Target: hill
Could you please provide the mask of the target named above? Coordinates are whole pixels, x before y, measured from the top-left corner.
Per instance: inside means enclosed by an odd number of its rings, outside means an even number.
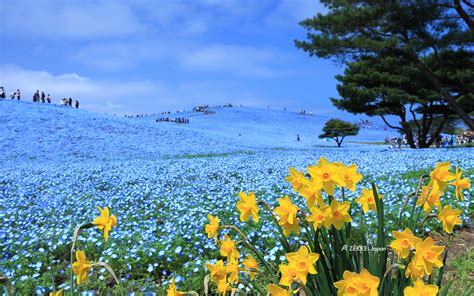
[[[38,158],[59,158],[65,156],[84,158],[112,159],[127,157],[157,157],[192,154],[224,153],[262,149],[306,149],[323,146],[331,146],[335,144],[316,138],[328,118],[319,116],[305,116],[285,111],[236,107],[232,108],[214,108],[209,116],[198,112],[175,113],[166,116],[189,118],[191,124],[179,124],[168,122],[156,122],[157,115],[134,118],[121,117],[75,109],[64,106],[4,100],[0,102],[0,147],[3,152],[1,158],[8,159],[15,159],[19,157]],[[359,136],[347,138],[351,141],[380,141],[393,132],[373,129],[362,129]],[[296,141],[296,134],[300,134],[301,142]],[[355,144],[345,143],[345,147]]]

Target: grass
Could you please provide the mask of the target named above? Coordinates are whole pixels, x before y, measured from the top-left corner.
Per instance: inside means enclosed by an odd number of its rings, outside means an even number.
[[[362,144],[373,145],[389,145],[385,143],[386,142],[380,141],[369,142],[359,141],[348,141],[348,143]]]
[[[453,269],[447,272],[446,278],[449,280],[453,280],[453,283],[449,291],[450,295],[473,295],[474,293],[474,251],[471,246],[467,246],[471,248],[464,254],[458,254],[458,256],[448,261],[448,266]]]
[[[190,159],[203,158],[224,157],[228,157],[234,155],[252,155],[256,153],[252,151],[233,151],[235,152],[220,153],[216,153],[196,154],[187,154],[172,156],[168,156],[170,155],[163,156],[163,159]]]

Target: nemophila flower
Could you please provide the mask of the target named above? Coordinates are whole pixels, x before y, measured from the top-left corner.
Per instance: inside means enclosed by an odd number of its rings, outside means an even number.
[[[313,206],[316,204],[321,205],[325,202],[323,202],[321,186],[318,186],[313,178],[311,179],[306,179],[303,181],[303,185],[300,190],[299,193],[306,199],[306,203],[308,208]]]
[[[362,174],[358,173],[357,172],[357,166],[356,164],[352,164],[348,166],[347,167],[342,164],[342,166],[340,166],[340,174],[342,178],[345,187],[354,192],[355,192],[356,188],[356,184],[362,180]]]
[[[306,275],[307,273],[314,274],[318,274],[314,266],[320,255],[316,253],[310,253],[307,246],[301,246],[297,252],[286,253],[286,257],[290,265],[295,266],[298,270]]]
[[[459,200],[459,199],[463,201],[464,199],[464,195],[462,191],[464,189],[469,189],[470,187],[470,182],[468,178],[466,178],[462,179],[462,175],[463,171],[459,171],[458,167],[456,167],[455,180],[449,184],[456,186],[456,199]]]
[[[424,269],[422,265],[418,266],[418,264],[417,266],[414,260],[411,260],[411,261],[406,268],[405,272],[405,276],[406,278],[411,277],[412,280],[415,281],[418,279],[422,278],[424,275]]]
[[[294,220],[296,219],[296,215],[299,209],[295,204],[293,204],[288,196],[283,197],[285,198],[280,198],[278,199],[280,206],[275,208],[275,213],[279,216],[280,222],[280,223],[284,224],[288,223],[289,224],[294,224]]]
[[[217,283],[223,280],[225,281],[226,279],[227,269],[224,265],[224,263],[221,259],[214,264],[215,265],[210,264],[206,264],[206,268],[210,271],[210,278],[216,283]]]
[[[378,286],[380,282],[379,278],[372,275],[365,268],[358,274],[354,272],[350,272],[346,270],[343,274],[343,279],[334,283],[335,286],[338,290],[338,295],[351,296],[358,296],[356,295],[365,296],[378,296]]]
[[[87,283],[88,281],[88,273],[90,269],[91,263],[90,265],[90,261],[87,260],[85,253],[83,251],[77,250],[76,253],[76,260],[77,261],[72,264],[72,270],[76,277],[77,284],[80,285],[83,283]]]
[[[449,170],[450,168],[450,164],[449,162],[445,162],[443,163],[437,163],[435,170],[434,170],[430,173],[430,177],[433,182],[434,188],[438,190],[443,194],[444,193],[446,188],[447,182],[451,181],[456,178]]]
[[[377,210],[376,206],[374,193],[372,189],[363,188],[362,191],[362,195],[356,199],[357,203],[359,203],[362,207],[364,213],[366,213],[371,209],[375,211],[377,214]],[[378,196],[381,200],[383,197],[382,195],[378,195]]]
[[[227,269],[227,273],[229,273],[227,280],[230,283],[237,283],[238,281],[238,277],[240,269],[239,268],[239,264],[237,260],[233,259],[232,259],[228,262]]]
[[[406,287],[404,290],[404,296],[434,296],[438,295],[438,290],[439,290],[438,286],[434,285],[425,285],[425,284],[422,279],[419,279],[414,282],[414,286],[412,287]]]
[[[101,215],[94,220],[93,224],[97,226],[99,229],[104,231],[104,237],[107,242],[108,238],[108,234],[109,232],[112,228],[113,227],[117,225],[117,220],[115,215],[110,216],[109,210],[108,206],[103,209],[100,207],[98,207],[99,211],[100,211]]]
[[[314,207],[314,206],[309,208],[311,214],[307,216],[306,219],[308,222],[312,222],[313,226],[315,229],[322,228],[326,220],[326,218],[329,214],[328,213],[329,206],[318,207]]]
[[[284,286],[288,286],[289,287],[294,282],[301,282],[306,285],[307,280],[306,275],[305,273],[300,271],[294,264],[290,264],[286,265],[284,264],[280,264],[279,267],[281,274],[281,276],[279,284]]]
[[[239,200],[237,204],[237,208],[240,212],[240,219],[242,222],[247,221],[251,215],[253,220],[256,224],[257,223],[259,222],[259,218],[258,213],[260,209],[257,205],[256,198],[254,192],[250,192],[247,194],[243,192],[239,192],[238,196]]]
[[[51,292],[50,291],[49,296],[63,296],[63,291],[61,288],[60,290],[55,292],[55,293]]]
[[[280,287],[274,284],[270,284],[267,286],[270,296],[291,296],[291,293],[287,290]]]
[[[293,223],[293,224],[288,223],[290,222],[282,223],[281,219],[279,222],[279,225],[283,228],[283,232],[285,236],[289,236],[293,231],[295,234],[299,234],[300,232],[300,225],[299,227],[300,219],[298,218],[294,218]]]
[[[306,179],[305,176],[302,171],[298,171],[292,167],[290,167],[289,170],[290,175],[286,177],[285,176],[285,180],[291,184],[294,191],[297,192],[300,190],[303,185],[303,181]]]
[[[434,186],[428,185],[422,187],[422,191],[418,200],[417,201],[417,206],[423,206],[423,210],[427,213],[431,212],[432,210],[435,206],[439,208],[441,208],[440,198],[441,196],[441,191],[437,190]]]
[[[225,239],[218,242],[221,244],[220,252],[221,256],[226,257],[229,261],[233,258],[237,259],[241,256],[240,255],[236,248],[235,243],[227,234],[223,237],[225,237]]]
[[[406,228],[403,232],[396,231],[392,231],[392,235],[394,236],[395,240],[391,242],[390,247],[395,251],[396,255],[405,259],[409,256],[410,251],[415,249],[416,245],[422,242],[422,239],[415,236],[410,229]]]
[[[167,296],[174,296],[187,295],[185,294],[187,293],[178,291],[176,286],[174,277],[173,276],[171,283],[168,288],[167,291]]]
[[[317,166],[308,166],[308,172],[312,178],[322,181],[322,187],[327,195],[333,195],[335,186],[337,185],[341,187],[345,185],[340,174],[341,170],[340,166],[336,164],[328,162],[326,158],[320,156]]]
[[[452,234],[454,226],[456,225],[460,225],[463,223],[462,222],[459,217],[461,215],[462,211],[458,209],[452,209],[450,205],[446,205],[441,211],[438,216],[439,221],[443,223],[443,228],[447,233]]]
[[[338,230],[342,229],[344,223],[353,221],[348,212],[350,207],[350,202],[339,202],[335,199],[333,199],[327,211],[326,219],[324,223],[325,227],[329,229],[332,224]]]
[[[415,250],[415,256],[413,260],[417,266],[423,266],[424,272],[428,275],[430,275],[432,271],[433,265],[439,268],[443,266],[442,261],[440,257],[446,246],[438,246],[434,245],[433,238],[429,237],[422,242],[417,244]]]
[[[254,259],[252,255],[248,255],[246,259],[242,260],[244,261],[242,262],[247,270],[254,269],[254,270],[258,270],[258,264],[256,260]],[[252,279],[254,278],[257,273],[253,271],[249,271],[249,274]]]
[[[207,217],[210,222],[210,224],[206,224],[205,227],[205,231],[209,239],[210,238],[217,238],[219,226],[219,221],[218,217],[215,217],[210,214],[208,214]]]

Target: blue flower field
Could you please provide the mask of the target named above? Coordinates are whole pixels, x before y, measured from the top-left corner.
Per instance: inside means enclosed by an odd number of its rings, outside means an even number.
[[[79,236],[78,249],[87,250],[89,257],[109,263],[128,291],[161,293],[173,276],[182,290],[200,290],[206,271],[204,264],[218,257],[218,249],[213,240],[208,239],[204,231],[208,213],[219,216],[220,220],[246,230],[255,246],[266,254],[266,259],[278,262],[284,253],[275,239],[279,233],[267,223],[240,223],[235,207],[239,191],[254,191],[257,197],[274,206],[278,204],[277,198],[288,194],[297,203],[304,204],[304,199],[295,195],[290,184],[284,181],[290,167],[304,169],[324,155],[330,161],[340,161],[346,164],[355,163],[364,177],[357,191],[348,195],[354,197],[360,196],[360,189],[375,181],[386,205],[388,219],[394,219],[406,195],[413,191],[421,175],[430,171],[438,162],[446,161],[465,170],[465,176],[474,180],[474,156],[470,148],[408,149],[390,149],[385,145],[371,145],[358,143],[383,141],[384,137],[396,135],[393,131],[380,128],[362,129],[358,136],[347,139],[341,148],[317,137],[328,117],[301,115],[294,112],[240,107],[211,109],[211,114],[192,112],[173,113],[168,116],[189,118],[189,124],[154,121],[163,115],[130,118],[96,113],[60,106],[3,100],[0,104],[0,272],[9,277],[21,295],[44,295],[56,287],[68,290],[70,264],[69,255],[71,240],[75,228],[99,215],[98,207],[108,207],[117,218],[117,224],[106,243],[100,231],[92,228]],[[81,287],[81,291],[107,291],[112,282],[104,269],[92,272],[90,283]],[[473,209],[472,190],[465,192],[466,201],[456,204],[464,210],[463,221],[468,224]],[[376,215],[367,215],[363,222],[355,219],[353,223],[364,223],[368,230]],[[296,142],[296,134],[300,135],[302,141]]]

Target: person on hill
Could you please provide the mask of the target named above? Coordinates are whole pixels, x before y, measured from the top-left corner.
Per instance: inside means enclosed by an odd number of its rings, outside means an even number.
[[[301,141],[300,140],[300,136],[301,135],[297,134],[297,142]]]
[[[45,103],[45,95],[43,91],[41,93],[41,99],[42,103]]]
[[[72,107],[72,98],[70,97],[68,101],[68,105]]]
[[[75,102],[75,108],[78,109],[79,107],[79,102],[77,99]]]
[[[0,98],[3,99],[5,98],[5,92],[3,86],[1,86],[0,89]]]
[[[51,98],[50,94],[48,94],[46,99],[48,103],[51,103]]]
[[[17,88],[16,95],[17,100],[20,100],[21,96],[21,91],[18,89]]]

